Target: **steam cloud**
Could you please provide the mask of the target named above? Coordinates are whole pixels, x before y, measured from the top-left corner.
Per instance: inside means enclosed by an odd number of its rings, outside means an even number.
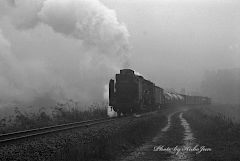
[[[104,86],[108,81],[109,77],[120,68],[128,66],[128,62],[129,44],[128,39],[129,35],[126,26],[118,22],[115,12],[96,0],[20,0],[22,1],[0,2],[1,7],[0,16],[0,84],[0,104],[18,103],[43,105],[65,100],[70,99],[86,103],[89,102],[102,100],[104,96]]]

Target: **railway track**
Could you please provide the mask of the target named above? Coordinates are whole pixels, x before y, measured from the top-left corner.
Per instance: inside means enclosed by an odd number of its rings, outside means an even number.
[[[90,120],[83,121],[63,124],[52,126],[45,127],[32,129],[22,131],[12,132],[13,133],[0,134],[0,144],[7,143],[11,142],[28,138],[30,138],[43,135],[65,131],[78,128],[85,128],[93,125],[100,124],[113,121],[118,119],[127,118],[134,117],[132,118],[144,117],[156,112],[147,112],[149,113],[145,113],[135,116],[114,117],[110,118],[109,117],[105,118]]]
[[[39,128],[27,130],[14,132],[10,133],[2,134],[0,136],[0,144],[5,143],[14,142],[12,141],[20,140],[37,136],[53,133],[70,130],[72,129],[88,127],[94,125],[109,122],[122,118],[123,117],[116,117],[112,118],[105,118],[90,120],[78,122],[76,122],[64,124]]]

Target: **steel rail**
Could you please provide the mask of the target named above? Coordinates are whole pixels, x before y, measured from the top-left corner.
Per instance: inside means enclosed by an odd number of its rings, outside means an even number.
[[[63,131],[71,130],[71,129],[87,127],[94,125],[112,121],[123,117],[115,117],[113,118],[105,118],[90,120],[78,122],[69,123],[65,124],[58,125],[45,127],[33,129],[21,131],[14,132],[10,133],[2,134],[0,136],[0,143],[5,143],[13,141],[20,140],[26,138],[48,134]]]

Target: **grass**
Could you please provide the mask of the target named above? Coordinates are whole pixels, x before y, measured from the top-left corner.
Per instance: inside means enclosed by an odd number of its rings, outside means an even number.
[[[122,119],[112,122],[79,130],[78,129],[50,135],[37,138],[30,139],[26,141],[19,142],[19,144],[8,145],[0,147],[0,156],[3,161],[12,160],[39,161],[37,160],[54,161],[105,161],[114,160],[115,158],[128,151],[129,149],[137,147],[145,142],[145,139],[154,136],[160,128],[162,128],[166,123],[166,117],[159,114],[154,114],[156,115],[146,117],[134,118],[126,118]]]
[[[89,107],[88,110],[84,111],[80,110],[80,106],[76,103],[70,102],[68,102],[64,104],[58,104],[53,108],[51,108],[51,113],[50,113],[44,109],[46,108],[41,108],[36,112],[32,113],[28,113],[20,110],[20,108],[15,108],[14,114],[15,115],[9,118],[4,118],[0,120],[0,133],[5,133],[17,131],[43,127],[53,125],[78,121],[88,120],[91,119],[107,117],[107,108],[106,104],[94,104]]]
[[[236,160],[240,160],[240,155],[239,151],[240,147],[240,124],[233,122],[231,118],[224,115],[225,114],[217,113],[214,115],[212,111],[208,114],[206,109],[192,109],[183,115],[190,124],[196,138],[198,142],[201,146],[205,146],[210,148],[213,150],[210,152],[203,152],[197,155],[197,160],[212,160],[217,161]]]
[[[67,146],[63,149],[55,156],[53,160],[60,161],[58,160],[79,161],[83,160],[86,161],[101,161],[114,160],[118,156],[126,152],[133,147],[137,147],[145,142],[145,138],[154,135],[160,127],[164,126],[167,117],[160,116],[162,117],[156,116],[154,117],[142,118],[131,120],[127,123],[126,123],[115,131],[110,128],[105,127],[105,128],[98,130],[98,134],[90,139],[87,144],[83,144],[75,143],[69,146]],[[114,126],[118,126],[117,124]]]
[[[232,122],[236,123],[240,123],[240,105],[236,105],[222,104],[215,104],[217,105],[213,105],[206,107],[205,108],[205,113],[208,114],[216,115],[220,115],[226,119],[230,119]]]

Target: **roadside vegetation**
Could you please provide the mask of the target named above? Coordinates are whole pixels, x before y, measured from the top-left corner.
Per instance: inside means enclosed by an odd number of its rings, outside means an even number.
[[[49,109],[43,108],[31,113],[24,111],[21,110],[21,108],[16,107],[14,111],[14,114],[8,117],[0,119],[0,134],[5,133],[17,131],[21,130],[25,130],[34,128],[38,128],[47,126],[60,124],[73,122],[78,121],[82,121],[92,119],[107,117],[107,108],[106,104],[94,104],[87,108],[87,110],[83,111],[81,107],[76,103],[70,102],[68,102],[64,104],[58,104],[54,107]]]
[[[234,160],[240,160],[240,155],[239,151],[240,147],[240,123],[234,122],[232,118],[228,116],[221,112],[214,112],[217,107],[213,106],[212,108],[211,106],[207,108],[203,108],[193,109],[185,113],[184,116],[188,122],[189,122],[194,133],[194,137],[196,138],[199,145],[207,147],[213,150],[210,152],[203,152],[197,155],[197,160],[215,160],[219,161]]]
[[[240,123],[240,105],[232,104],[233,105],[225,104],[216,104],[209,106],[206,108],[205,107],[205,112],[206,114],[217,115],[223,115],[220,117],[226,117],[223,119],[230,119],[235,123]]]
[[[156,135],[157,131],[163,127],[166,123],[166,117],[160,114],[155,114],[150,116],[138,117],[125,118],[121,119],[111,122],[79,130],[80,129],[76,129],[39,137],[28,139],[26,142],[25,140],[19,141],[13,144],[1,145],[0,151],[1,161],[13,161],[17,160],[32,161],[67,161],[108,161],[113,160],[119,157],[124,154],[128,154],[132,150],[144,143],[148,138],[151,138]]]

